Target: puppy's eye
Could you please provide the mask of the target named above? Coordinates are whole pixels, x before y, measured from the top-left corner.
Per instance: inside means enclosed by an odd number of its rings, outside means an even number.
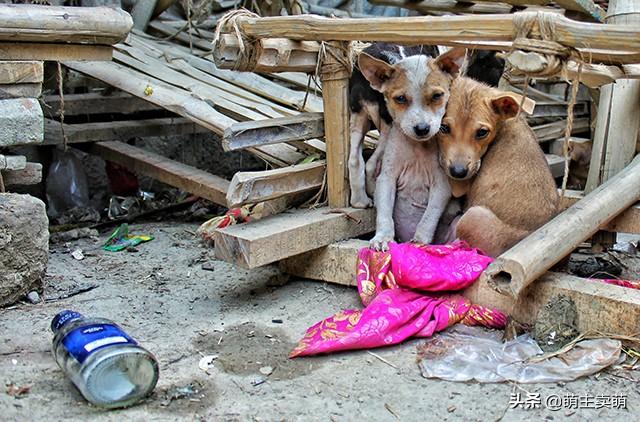
[[[485,128],[481,128],[476,131],[476,139],[483,139],[487,137],[489,133],[489,130]]]
[[[408,101],[406,97],[407,96],[401,95],[394,97],[394,101],[399,104],[406,104]]]
[[[432,95],[432,100],[435,101],[436,101],[442,98],[444,94],[441,92],[437,92]]]
[[[441,124],[440,129],[440,133],[447,134],[451,133],[450,132],[450,128],[449,126],[445,124]]]

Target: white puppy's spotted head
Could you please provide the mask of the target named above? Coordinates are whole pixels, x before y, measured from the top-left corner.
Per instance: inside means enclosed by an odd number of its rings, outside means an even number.
[[[389,112],[394,122],[406,136],[417,141],[426,141],[432,138],[439,130],[449,96],[449,90],[452,80],[458,74],[466,53],[465,49],[455,48],[435,58],[423,55],[411,56],[405,58],[392,65],[363,53],[359,56],[358,63],[362,73],[374,89],[380,92],[384,95]]]

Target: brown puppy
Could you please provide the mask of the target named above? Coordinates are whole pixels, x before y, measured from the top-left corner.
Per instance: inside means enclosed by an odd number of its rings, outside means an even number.
[[[533,132],[522,116],[516,117],[522,96],[497,90],[468,78],[460,77],[453,82],[446,112],[438,139],[440,150],[440,163],[449,177],[455,198],[467,194],[467,202],[464,213],[455,224],[455,235],[493,257],[497,256],[551,219],[557,212],[559,198],[554,180]],[[523,106],[524,111],[531,111],[533,103],[528,99]]]

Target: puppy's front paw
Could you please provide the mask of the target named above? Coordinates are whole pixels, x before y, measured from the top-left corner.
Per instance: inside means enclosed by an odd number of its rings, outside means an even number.
[[[410,242],[414,243],[427,245],[432,243],[432,236],[424,236],[418,233],[416,233]]]
[[[353,208],[359,208],[363,209],[372,207],[373,206],[373,202],[366,194],[364,195],[352,195],[351,198],[350,203]]]
[[[394,237],[393,233],[384,232],[378,231],[374,237],[370,241],[370,247],[378,251],[389,251],[389,243],[393,241]]]

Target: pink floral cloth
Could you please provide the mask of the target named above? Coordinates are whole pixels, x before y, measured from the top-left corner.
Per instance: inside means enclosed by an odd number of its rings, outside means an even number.
[[[500,311],[472,304],[465,298],[450,292],[463,289],[472,284],[490,263],[492,259],[469,247],[463,241],[447,245],[390,244],[390,252],[377,252],[368,248],[361,249],[358,256],[357,275],[358,290],[365,308],[361,310],[347,310],[341,311],[309,328],[289,357],[295,357],[355,349],[372,348],[396,344],[412,337],[428,337],[439,331],[459,322],[469,325],[481,325],[494,328],[505,328],[507,316]]]

